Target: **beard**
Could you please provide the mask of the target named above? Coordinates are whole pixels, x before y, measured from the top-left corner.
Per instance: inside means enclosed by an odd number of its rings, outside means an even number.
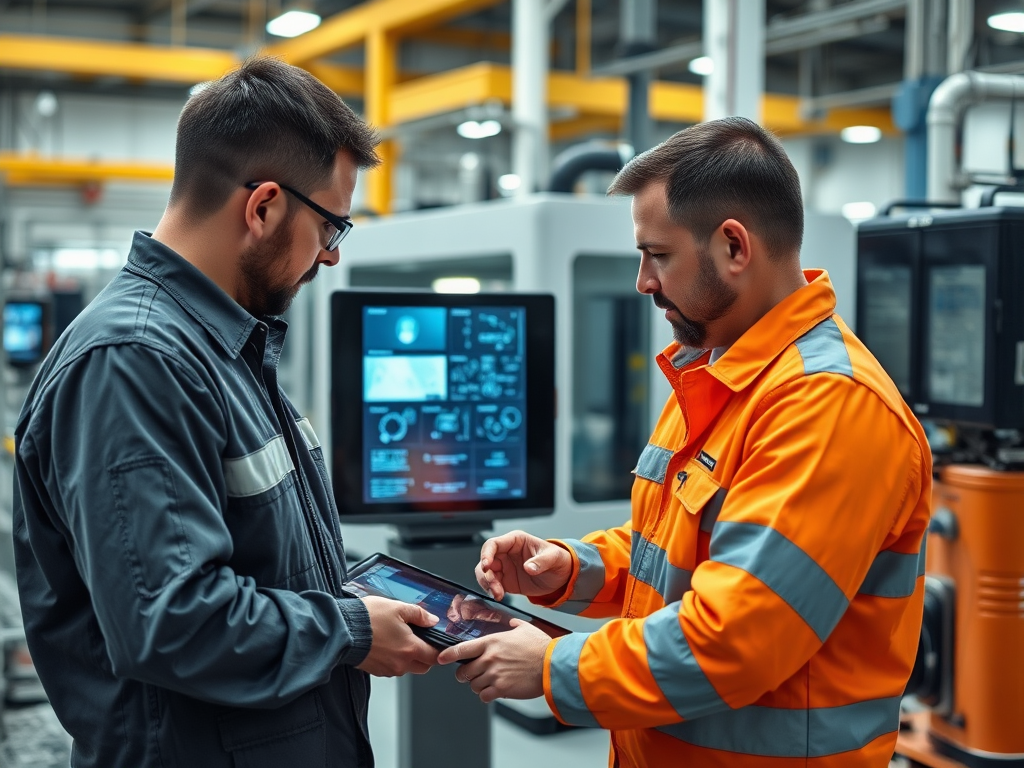
[[[655,305],[664,310],[674,310],[680,319],[668,318],[673,330],[674,341],[684,346],[701,349],[706,348],[707,332],[707,324],[723,317],[737,300],[737,293],[718,274],[709,251],[705,246],[697,252],[698,266],[695,282],[694,291],[697,298],[692,303],[695,307],[695,317],[688,317],[682,312],[660,291],[652,295]]]
[[[275,266],[284,260],[284,255],[290,248],[294,239],[289,227],[280,227],[270,238],[248,250],[242,255],[241,264],[245,295],[242,305],[251,315],[258,317],[282,315],[288,308],[301,287],[316,278],[320,263],[315,263],[297,282],[280,284],[284,280]]]

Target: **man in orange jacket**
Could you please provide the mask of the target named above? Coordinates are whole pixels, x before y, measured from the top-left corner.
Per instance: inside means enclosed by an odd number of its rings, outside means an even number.
[[[637,287],[663,309],[676,339],[657,359],[674,390],[636,467],[630,523],[577,540],[545,541],[518,530],[490,540],[483,545],[476,578],[498,598],[513,591],[541,604],[585,616],[616,617],[597,630],[552,640],[530,625],[447,649],[439,662],[471,659],[456,674],[486,701],[543,695],[564,723],[610,729],[614,766],[760,766],[886,766],[895,746],[899,703],[914,662],[922,615],[924,539],[929,519],[932,460],[923,431],[878,363],[835,313],[835,295],[826,272],[799,268],[803,215],[798,176],[777,139],[747,119],[731,118],[690,127],[632,161],[618,174],[609,192],[630,195],[640,264]]]

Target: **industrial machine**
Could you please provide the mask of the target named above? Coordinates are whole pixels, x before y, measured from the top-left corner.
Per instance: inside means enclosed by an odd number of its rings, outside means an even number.
[[[988,206],[972,209],[914,211],[864,222],[858,231],[858,334],[881,362],[915,412],[927,420],[938,474],[927,551],[924,617],[918,657],[907,691],[928,707],[926,742],[902,737],[896,751],[926,765],[1024,766],[1024,490],[1024,303],[1024,209]]]

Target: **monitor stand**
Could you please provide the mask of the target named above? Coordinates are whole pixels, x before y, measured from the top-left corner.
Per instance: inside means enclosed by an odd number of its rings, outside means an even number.
[[[482,703],[469,686],[455,680],[454,673],[458,665],[432,668],[426,675],[406,675],[398,679],[398,768],[433,768],[455,762],[463,768],[489,768],[491,761],[491,733],[490,708]],[[427,526],[398,526],[398,537],[388,541],[388,554],[479,592],[473,573],[489,523],[465,524],[455,523]]]

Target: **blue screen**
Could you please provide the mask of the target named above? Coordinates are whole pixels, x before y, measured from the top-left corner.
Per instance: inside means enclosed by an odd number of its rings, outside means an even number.
[[[426,307],[370,306],[363,308],[363,380],[364,478],[363,495],[365,503],[463,501],[524,498],[526,491],[525,307]]]
[[[36,363],[41,357],[43,350],[43,306],[36,302],[13,302],[7,302],[4,308],[4,348],[10,362],[24,364]]]

